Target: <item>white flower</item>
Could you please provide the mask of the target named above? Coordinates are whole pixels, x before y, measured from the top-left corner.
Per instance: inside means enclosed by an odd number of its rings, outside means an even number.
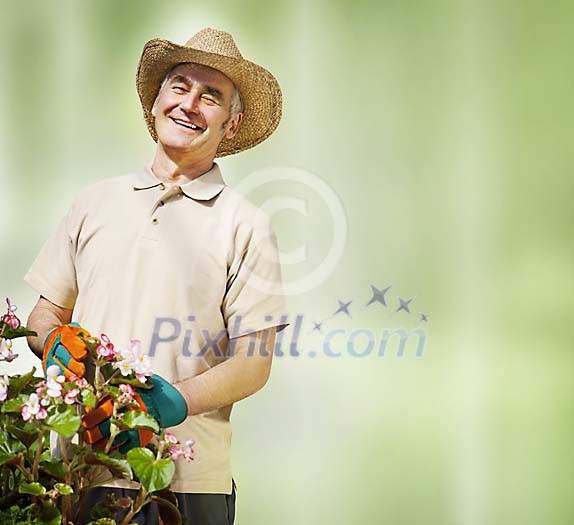
[[[52,365],[47,368],[46,372],[47,390],[47,394],[51,397],[61,397],[62,391],[62,385],[65,381],[65,377],[61,373],[61,368],[57,365]]]
[[[4,375],[0,377],[0,401],[4,401],[7,397],[7,395],[9,384],[9,380],[8,376]]]
[[[0,359],[5,361],[10,362],[18,357],[18,355],[12,352],[12,340],[8,339],[0,338]]]
[[[131,362],[126,359],[122,359],[124,360],[114,363],[114,367],[120,370],[122,376],[126,376],[132,373],[132,369]]]
[[[141,345],[141,341],[137,340],[131,340],[127,349],[120,351],[119,354],[122,359],[113,365],[119,369],[123,376],[128,375],[133,372],[142,383],[145,382],[145,376],[149,376],[153,374],[150,365],[149,357],[142,353]]]

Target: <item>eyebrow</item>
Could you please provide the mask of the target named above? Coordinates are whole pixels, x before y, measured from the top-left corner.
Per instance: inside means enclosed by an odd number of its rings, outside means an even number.
[[[222,100],[224,99],[223,93],[218,89],[212,86],[204,85],[203,87],[206,92],[211,95]],[[189,87],[190,83],[188,79],[182,75],[174,75],[170,80],[170,84],[177,83],[182,83]]]

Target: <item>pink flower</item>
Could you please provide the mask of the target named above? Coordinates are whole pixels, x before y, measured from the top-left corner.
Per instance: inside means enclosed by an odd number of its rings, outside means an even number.
[[[136,393],[134,388],[128,384],[120,384],[119,386],[121,393],[117,400],[117,403],[122,405],[127,404],[134,401]]]
[[[4,323],[14,329],[19,328],[21,324],[19,319],[14,313],[17,309],[16,305],[11,305],[10,300],[6,297],[7,307],[7,313],[3,315],[0,319],[0,321]]]
[[[2,401],[6,400],[8,391],[9,384],[9,380],[8,376],[4,375],[0,377],[0,401]]]
[[[24,421],[30,421],[28,420],[38,419],[38,420],[46,418],[47,413],[46,409],[41,406],[39,399],[37,394],[33,393],[29,397],[28,401],[23,406],[21,410],[21,414]]]
[[[187,440],[184,445],[180,445],[177,437],[167,432],[164,436],[164,441],[171,444],[171,445],[166,448],[167,453],[169,458],[173,460],[177,460],[181,458],[185,459],[186,461],[190,461],[194,459],[193,456],[194,452],[192,448],[195,442],[191,439]]]
[[[64,396],[64,403],[65,403],[69,405],[74,404],[79,393],[79,389],[75,388],[73,388],[67,392]]]
[[[188,439],[183,447],[183,452],[185,461],[190,461],[194,459],[193,456],[194,453],[193,446],[196,442],[192,439]]]
[[[172,447],[168,447],[168,449],[167,449],[170,459],[174,460],[178,460],[183,454],[183,452],[180,447],[174,446]]]
[[[12,352],[12,341],[9,339],[0,338],[0,361],[4,361],[11,362],[19,356]]]
[[[136,393],[134,387],[128,384],[120,384],[119,388],[121,392],[132,397],[134,397]]]
[[[98,356],[103,358],[110,359],[116,359],[117,353],[114,348],[114,346],[111,342],[109,338],[106,334],[101,334],[100,340],[101,342],[96,349]]]
[[[175,444],[179,443],[178,439],[177,438],[174,434],[167,432],[166,432],[164,436],[165,441],[168,443]]]
[[[47,386],[45,381],[41,381],[38,385],[36,389],[36,393],[38,396],[40,400],[40,404],[43,406],[48,406],[50,402],[50,396],[48,396],[47,391]]]
[[[73,375],[68,378],[69,383],[74,383],[78,386],[76,387],[83,389],[88,387],[89,385],[88,381],[84,378],[80,378],[74,375]]]

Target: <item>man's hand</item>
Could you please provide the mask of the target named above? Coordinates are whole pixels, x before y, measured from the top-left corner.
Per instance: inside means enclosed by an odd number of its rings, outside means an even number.
[[[151,389],[135,388],[135,397],[136,405],[128,408],[130,410],[137,410],[146,412],[157,420],[160,428],[167,428],[178,425],[186,419],[188,410],[185,400],[177,389],[160,376],[154,374],[149,380],[153,385]],[[109,397],[102,400],[97,406],[83,417],[82,425],[86,428],[84,435],[85,440],[97,448],[104,449],[110,435],[110,421],[114,408],[114,401]],[[128,430],[120,433],[114,440],[113,447],[118,448],[124,453],[135,447],[144,447],[152,439],[152,432],[144,430]]]
[[[187,401],[189,415],[195,415],[226,407],[259,391],[266,383],[269,377],[272,363],[276,333],[276,326],[263,330],[247,334],[234,339],[229,343],[233,349],[228,359],[214,367],[198,375],[180,382],[175,385]]]
[[[49,366],[58,365],[66,377],[75,376],[82,378],[85,375],[86,369],[83,362],[88,354],[84,339],[89,339],[91,336],[89,332],[81,327],[78,323],[71,323],[56,328],[50,332],[44,344],[42,363],[45,373]]]

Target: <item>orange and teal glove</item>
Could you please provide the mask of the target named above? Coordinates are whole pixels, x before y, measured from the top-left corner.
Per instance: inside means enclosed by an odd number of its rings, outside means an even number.
[[[48,335],[44,344],[42,363],[44,372],[52,365],[58,365],[66,377],[75,376],[82,378],[85,374],[86,370],[83,360],[87,357],[88,352],[82,337],[87,339],[91,337],[90,333],[86,330],[80,327],[79,323],[73,323],[61,326],[51,331]]]
[[[128,406],[128,410],[137,410],[146,412],[156,420],[161,428],[167,428],[178,425],[186,419],[188,411],[186,401],[177,389],[160,376],[154,374],[148,379],[153,385],[151,389],[135,388],[135,398],[137,405]],[[86,429],[84,433],[84,440],[99,450],[104,448],[110,436],[110,418],[113,414],[114,402],[110,397],[106,397],[83,417],[82,424]],[[113,448],[118,448],[123,454],[132,448],[145,446],[152,440],[153,432],[142,429],[131,429],[120,432],[113,441]]]

